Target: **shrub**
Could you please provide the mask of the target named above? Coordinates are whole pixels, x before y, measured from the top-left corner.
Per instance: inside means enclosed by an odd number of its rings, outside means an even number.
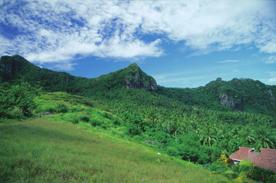
[[[248,178],[247,178],[246,174],[242,173],[234,180],[234,182],[239,183],[243,183],[248,182]]]
[[[225,170],[227,171],[223,172],[223,176],[224,175],[229,178],[232,179],[234,179],[237,175],[234,171],[230,170]]]
[[[96,119],[92,119],[91,118],[90,123],[93,127],[100,126],[102,125],[100,121]]]
[[[116,125],[120,125],[121,123],[120,119],[117,119],[117,118],[113,120],[113,124]]]
[[[74,118],[70,121],[74,124],[78,124],[79,122],[80,121],[76,118]]]
[[[256,167],[254,167],[247,173],[248,177],[249,177],[255,180],[268,183],[275,183],[276,181],[276,174],[274,172],[267,170]]]
[[[248,172],[252,170],[253,169],[253,165],[252,162],[248,161],[241,161],[239,164],[239,172]]]
[[[219,161],[225,164],[229,164],[231,161],[231,160],[228,155],[224,152],[222,152],[220,156]]]
[[[80,115],[80,120],[84,122],[89,122],[90,120],[89,116],[83,115],[81,117]]]
[[[68,112],[68,107],[64,104],[58,104],[55,110],[55,112],[60,113],[64,113]]]
[[[128,134],[132,136],[139,135],[143,133],[143,131],[140,126],[138,126],[133,124],[129,126],[128,130]]]
[[[28,117],[32,115],[32,112],[35,107],[34,101],[33,100],[35,96],[37,93],[36,89],[35,89],[28,84],[26,83],[22,83],[13,85],[6,84],[0,85],[0,113],[1,117],[6,117],[17,118]]]
[[[213,171],[217,173],[222,173],[227,171],[228,169],[228,168],[224,163],[220,161],[217,161],[213,163],[209,166],[208,165],[209,170]]]
[[[111,114],[107,112],[103,112],[103,116],[108,119],[112,119],[113,118],[112,114]]]
[[[15,118],[19,119],[24,118],[24,115],[20,109],[20,108],[15,106],[9,113],[9,116],[7,117]]]
[[[45,111],[51,113],[55,113],[56,111],[56,110],[53,106],[49,106],[51,107],[45,109]]]
[[[62,119],[66,121],[73,122],[71,123],[75,124],[79,123],[79,116],[77,114],[73,113],[64,113],[66,114],[62,115]]]

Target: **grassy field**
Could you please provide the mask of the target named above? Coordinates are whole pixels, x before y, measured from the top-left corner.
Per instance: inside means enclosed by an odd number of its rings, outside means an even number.
[[[159,154],[155,151],[145,146],[100,133],[90,128],[63,122],[54,122],[42,118],[24,121],[0,121],[0,183],[11,182],[109,182],[129,182],[133,183],[138,182],[171,182],[193,182],[198,183],[209,182],[213,183],[218,182],[230,182],[224,177],[219,175],[215,175],[204,169],[190,163],[174,159],[165,155]]]

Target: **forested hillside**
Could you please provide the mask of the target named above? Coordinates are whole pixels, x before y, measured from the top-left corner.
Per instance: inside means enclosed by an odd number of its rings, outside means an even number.
[[[95,79],[91,79],[76,77],[66,73],[53,71],[37,67],[29,62],[21,56],[15,55],[17,56],[5,56],[1,57],[0,66],[0,80],[3,82],[19,82],[24,81],[34,86],[39,87],[47,91],[64,91],[75,94],[83,95],[88,97],[109,95],[115,89],[143,89],[149,91],[155,95],[161,95],[170,99],[179,101],[186,105],[206,107],[218,110],[225,110],[242,111],[267,114],[272,115],[276,115],[276,86],[272,86],[266,85],[258,81],[250,79],[234,79],[230,81],[224,81],[220,78],[207,84],[206,86],[197,88],[189,89],[166,88],[161,86],[157,86],[156,81],[141,70],[138,65],[132,64],[128,67],[119,71],[108,74]]]

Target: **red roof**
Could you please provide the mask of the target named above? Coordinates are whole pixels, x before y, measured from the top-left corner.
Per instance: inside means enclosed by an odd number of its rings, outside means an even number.
[[[230,159],[235,160],[241,161],[242,160],[252,160],[256,155],[256,151],[255,153],[254,149],[246,147],[240,147],[239,150],[230,155]]]
[[[272,171],[276,172],[276,149],[271,149],[267,148],[265,149],[261,149],[261,150],[260,154],[253,159],[253,164],[254,162],[255,166],[260,167],[266,169],[272,170]]]
[[[262,168],[271,170],[275,172],[276,172],[276,149],[271,149],[267,148],[261,149],[261,152],[259,153],[254,151],[254,149],[246,147],[240,147],[239,150],[230,155],[230,159],[238,161],[245,160],[251,161],[255,166]]]

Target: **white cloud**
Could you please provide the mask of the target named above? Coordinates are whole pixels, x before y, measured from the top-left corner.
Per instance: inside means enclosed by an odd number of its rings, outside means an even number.
[[[158,46],[160,42],[159,40],[156,40],[148,44],[145,44],[144,42],[137,40],[129,40],[131,41],[122,40],[117,36],[114,37],[98,47],[97,53],[94,53],[98,56],[102,57],[106,57],[111,56],[109,57],[126,58],[132,58],[142,56],[154,56],[156,57],[161,55],[162,54],[162,50],[158,48]]]
[[[276,63],[276,55],[271,55],[273,56],[269,56],[266,61],[267,64],[271,64]]]
[[[265,52],[266,53],[276,53],[276,42],[269,42],[265,44],[261,47],[261,51]]]
[[[6,1],[1,0],[0,23],[18,30],[12,37],[7,39],[0,32],[0,53],[19,54],[25,56],[32,61],[43,63],[48,62],[57,62],[61,63],[68,62],[75,57],[91,55],[102,57],[130,58],[143,57],[157,57],[163,54],[162,40],[167,38],[176,42],[181,42],[198,51],[229,49],[238,45],[254,44],[263,53],[276,53],[275,16],[272,9],[275,3],[271,1],[245,0],[237,2],[228,0],[216,1],[212,0],[190,1],[186,0],[166,1],[140,1],[136,0],[132,1],[106,0],[102,1],[94,0],[76,0],[72,1],[62,0],[41,1],[29,0],[23,0],[19,6],[15,6],[19,2],[15,0]],[[149,34],[157,34],[161,36],[151,42],[147,42],[140,37]],[[142,35],[137,37],[137,31]]]

